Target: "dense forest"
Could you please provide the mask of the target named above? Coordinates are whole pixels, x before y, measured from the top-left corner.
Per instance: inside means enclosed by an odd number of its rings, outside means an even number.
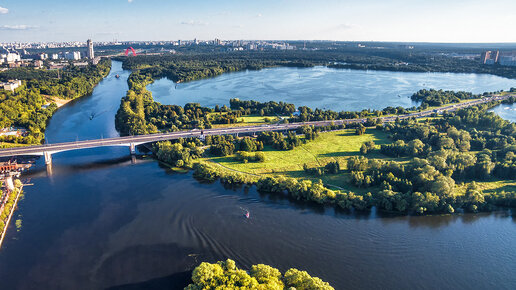
[[[302,180],[280,176],[268,176],[258,177],[236,172],[230,172],[211,164],[201,162],[194,165],[194,176],[204,180],[213,180],[220,178],[223,183],[232,184],[244,183],[256,185],[259,191],[271,194],[286,194],[292,198],[326,204],[333,204],[345,209],[366,210],[374,206],[382,210],[408,214],[439,213],[452,213],[456,211],[489,211],[498,206],[516,207],[516,192],[510,189],[483,192],[476,182],[484,181],[513,180],[516,175],[516,123],[511,123],[488,111],[489,105],[480,105],[475,107],[462,109],[431,121],[404,120],[377,126],[391,135],[392,143],[381,145],[379,149],[370,141],[363,145],[361,152],[364,156],[355,156],[348,159],[347,164],[328,163],[319,168],[303,166],[307,175],[339,174],[339,178],[344,178],[357,188],[370,189],[366,194],[349,191],[331,190],[325,187],[321,181]],[[383,154],[384,158],[367,158],[374,151]]]
[[[61,71],[59,79],[57,76],[57,71],[37,70],[30,68],[20,68],[8,70],[0,73],[0,80],[15,79],[19,79],[23,81],[23,85],[13,92],[4,90],[0,90],[0,128],[11,127],[21,127],[27,129],[28,135],[24,137],[8,136],[4,136],[0,137],[0,142],[31,144],[37,144],[41,143],[44,137],[44,131],[49,119],[57,109],[57,105],[51,101],[50,97],[56,97],[66,99],[71,99],[87,95],[91,93],[98,82],[104,78],[109,72],[110,68],[110,60],[106,59],[94,66],[92,65],[82,68],[75,67]],[[48,107],[42,106],[50,102]]]
[[[444,72],[467,73],[483,73],[497,75],[516,79],[516,67],[493,65],[483,65],[478,61],[451,57],[425,51],[415,51],[400,49],[350,48],[336,47],[338,48],[312,51],[258,51],[195,53],[171,55],[155,55],[124,58],[124,68],[133,70],[148,70],[155,78],[166,77],[176,82],[184,82],[219,75],[223,73],[242,70],[255,70],[267,67],[283,66],[302,67],[310,67],[320,65],[336,68],[417,72]]]
[[[289,269],[283,275],[278,269],[263,264],[253,265],[249,271],[238,268],[233,260],[229,260],[216,262],[212,264],[204,262],[195,268],[192,273],[192,279],[193,283],[187,286],[184,290],[219,289],[300,289],[309,289],[330,290],[334,288],[319,278],[310,276],[306,271],[301,271],[294,268]]]

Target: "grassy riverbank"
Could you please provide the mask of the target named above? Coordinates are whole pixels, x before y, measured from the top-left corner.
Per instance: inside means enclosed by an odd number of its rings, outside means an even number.
[[[15,210],[16,210],[17,204],[20,198],[23,197],[23,187],[19,181],[20,180],[16,180],[16,188],[10,192],[5,194],[8,194],[7,200],[4,205],[2,212],[0,214],[0,247],[1,247],[5,237],[7,229],[9,225]]]

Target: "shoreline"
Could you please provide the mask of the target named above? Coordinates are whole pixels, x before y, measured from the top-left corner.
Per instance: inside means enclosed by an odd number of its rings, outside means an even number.
[[[1,249],[6,233],[13,215],[16,209],[18,201],[20,196],[23,192],[23,184],[19,189],[18,193],[11,209],[11,211],[6,223],[2,231],[2,233],[0,239],[0,249]]]

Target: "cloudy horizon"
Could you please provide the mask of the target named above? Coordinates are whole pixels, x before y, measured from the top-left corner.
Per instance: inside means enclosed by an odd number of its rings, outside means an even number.
[[[262,1],[258,2],[225,0],[204,1],[194,0],[187,3],[171,0],[92,0],[85,3],[78,3],[62,0],[45,1],[27,0],[22,3],[18,0],[5,0],[0,3],[0,42],[27,42],[74,41],[92,38],[96,41],[129,40],[139,41],[193,39],[256,39],[279,40],[326,40],[349,41],[474,43],[505,43],[516,42],[516,36],[509,30],[516,25],[516,2],[505,0],[492,0],[487,6],[485,1],[469,0],[458,0],[452,1],[436,0],[431,3],[420,0],[394,0],[390,1],[366,0],[360,2],[331,0],[313,1],[300,0]]]

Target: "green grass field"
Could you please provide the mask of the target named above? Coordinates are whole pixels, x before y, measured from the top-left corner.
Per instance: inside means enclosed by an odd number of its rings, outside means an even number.
[[[354,130],[347,129],[338,131],[319,133],[319,138],[288,151],[282,151],[266,146],[264,152],[267,161],[260,163],[256,162],[244,163],[236,160],[234,156],[220,157],[208,157],[207,160],[217,163],[229,169],[241,172],[259,175],[267,175],[271,174],[299,178],[316,180],[321,179],[328,188],[349,190],[360,193],[378,190],[374,188],[363,189],[355,187],[349,183],[350,179],[349,173],[343,170],[338,174],[332,175],[328,174],[321,177],[309,175],[303,170],[303,164],[307,164],[312,167],[322,166],[331,161],[339,161],[341,169],[346,169],[346,160],[352,156],[360,156],[360,146],[365,142],[372,140],[377,146],[391,142],[386,133],[375,129],[368,129],[364,135],[356,135]],[[478,181],[477,183],[480,189],[487,193],[497,191],[516,191],[516,180],[502,181],[498,180]],[[386,160],[408,161],[408,158],[390,158],[375,152],[367,155],[368,158],[378,158]],[[465,194],[467,184],[457,184],[456,194]]]
[[[239,123],[226,125],[228,124],[213,124],[213,128],[232,127],[248,126],[257,125],[262,125],[268,123],[265,119],[268,118],[272,123],[280,120],[281,119],[275,116],[265,116],[253,115],[249,115],[247,116],[243,116],[239,118],[238,117]],[[211,113],[210,116],[214,114],[226,114],[224,113]]]
[[[503,191],[507,192],[516,191],[516,180],[489,180],[485,181],[476,181],[477,187],[485,193],[499,192]],[[459,194],[464,194],[467,189],[467,184],[462,185],[458,185],[456,193]]]
[[[282,151],[266,146],[264,150],[266,161],[261,163],[244,163],[236,160],[233,156],[221,157],[211,157],[210,160],[218,163],[225,167],[242,172],[254,174],[276,174],[294,177],[300,177],[313,179],[317,179],[321,178],[325,183],[345,188],[348,187],[348,180],[347,173],[318,177],[306,175],[303,169],[303,164],[307,164],[311,166],[322,166],[331,161],[337,161],[341,164],[341,168],[345,169],[346,159],[352,156],[360,155],[360,147],[364,142],[372,140],[378,145],[385,144],[390,142],[387,138],[387,134],[379,130],[373,129],[368,129],[365,135],[355,135],[355,130],[349,129],[339,131],[320,133],[319,137],[312,141],[288,151]],[[374,158],[385,158],[385,156],[374,153],[367,156]]]

